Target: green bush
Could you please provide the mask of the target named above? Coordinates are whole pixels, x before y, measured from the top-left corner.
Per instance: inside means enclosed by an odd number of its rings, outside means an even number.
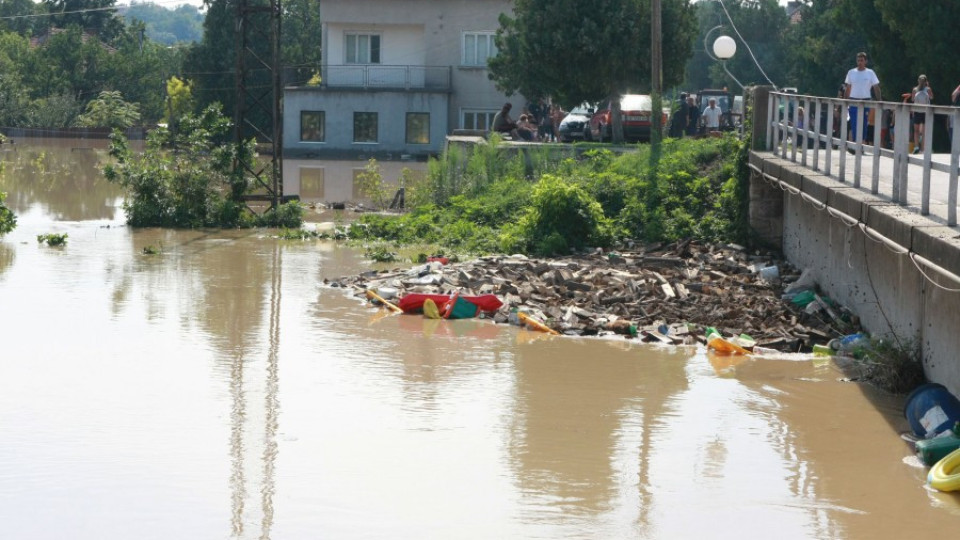
[[[481,253],[489,252],[559,254],[589,246],[606,247],[630,238],[668,242],[684,238],[747,243],[746,211],[748,179],[746,146],[732,135],[723,138],[667,140],[653,166],[649,146],[639,145],[637,151],[618,154],[602,148],[588,150],[578,158],[543,152],[530,153],[526,172],[521,157],[509,158],[495,142],[488,147],[481,145],[469,159],[461,149],[452,149],[439,159],[431,161],[429,177],[418,187],[417,202],[409,213],[398,216],[364,214],[350,229],[349,237],[364,241],[378,239],[407,244],[427,243],[452,247],[462,252]]]
[[[247,211],[241,197],[248,192],[250,185],[242,170],[233,167],[237,160],[250,161],[254,153],[254,142],[250,140],[238,145],[230,142],[232,126],[230,120],[223,116],[218,105],[212,105],[199,114],[181,117],[176,135],[165,128],[154,129],[148,135],[144,152],[140,154],[131,153],[126,138],[116,130],[111,137],[110,154],[117,161],[104,167],[105,178],[126,188],[128,192],[124,205],[128,224],[135,226],[154,226],[184,228],[217,227],[225,228],[258,226],[299,228],[303,221],[303,208],[297,202],[289,202],[256,216]]]
[[[546,255],[565,253],[572,249],[578,249],[587,246],[608,246],[611,241],[610,233],[611,225],[603,213],[601,205],[581,186],[552,175],[544,175],[534,187],[531,204],[526,213],[521,219],[521,227],[529,232],[528,236],[529,246],[536,253]]]
[[[37,239],[38,243],[46,243],[47,245],[52,247],[65,245],[67,243],[68,233],[48,233],[46,234],[37,235]]]
[[[0,236],[1,236],[10,232],[16,227],[17,222],[15,214],[4,204],[7,194],[4,192],[0,192]]]

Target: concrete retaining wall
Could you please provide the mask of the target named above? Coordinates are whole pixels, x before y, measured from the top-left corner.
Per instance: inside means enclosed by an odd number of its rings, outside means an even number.
[[[749,160],[755,171],[751,175],[751,220],[754,204],[767,209],[782,205],[782,233],[780,245],[786,258],[798,267],[810,269],[823,291],[860,317],[863,327],[876,336],[897,336],[902,340],[916,340],[920,345],[927,378],[946,386],[956,395],[960,395],[960,284],[924,265],[921,259],[926,259],[954,275],[960,275],[960,233],[882,198],[836,182],[815,172],[769,154],[752,152]],[[770,239],[775,219],[759,219],[754,223]]]

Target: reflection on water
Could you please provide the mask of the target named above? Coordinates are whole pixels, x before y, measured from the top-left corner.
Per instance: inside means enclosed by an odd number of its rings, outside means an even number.
[[[6,203],[17,215],[28,213],[28,209],[42,210],[45,215],[57,221],[102,220],[113,220],[118,210],[121,193],[118,187],[104,181],[98,165],[106,156],[106,141],[88,140],[46,139],[42,146],[27,144],[4,145],[0,154],[1,164],[0,185],[10,194]]]
[[[0,281],[2,281],[4,272],[7,268],[13,265],[15,258],[16,252],[14,248],[0,241]]]
[[[482,320],[438,321],[380,311],[321,282],[368,268],[355,251],[332,243],[279,241],[264,231],[180,231],[126,228],[121,216],[99,212],[118,205],[93,172],[75,172],[90,184],[75,194],[68,180],[43,178],[40,169],[96,167],[96,160],[69,160],[70,147],[18,148],[18,153],[43,157],[41,165],[6,169],[0,187],[16,196],[22,224],[0,241],[0,321],[4,346],[0,361],[0,538],[727,538],[901,538],[952,531],[960,508],[956,496],[922,492],[925,470],[903,465],[909,450],[897,435],[905,427],[898,400],[843,381],[832,364],[807,358],[719,358],[694,348],[663,349],[617,340],[556,338]],[[70,242],[58,251],[36,244],[35,234],[67,230]],[[143,255],[144,246],[161,247],[160,255]]]

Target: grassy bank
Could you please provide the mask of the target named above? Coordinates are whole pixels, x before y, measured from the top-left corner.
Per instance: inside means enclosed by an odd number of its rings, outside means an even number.
[[[401,215],[368,214],[350,226],[350,239],[365,241],[384,241],[393,245],[434,244],[458,253],[522,253],[545,256],[564,254],[587,247],[615,247],[631,241],[667,241],[690,238],[707,241],[748,243],[746,222],[747,184],[744,143],[732,136],[720,138],[665,140],[659,158],[652,160],[649,145],[638,145],[636,151],[618,154],[604,149],[591,149],[577,157],[559,157],[548,148],[532,149],[525,156],[496,143],[475,147],[470,153],[454,148],[430,164],[426,178],[408,185],[409,212]]]

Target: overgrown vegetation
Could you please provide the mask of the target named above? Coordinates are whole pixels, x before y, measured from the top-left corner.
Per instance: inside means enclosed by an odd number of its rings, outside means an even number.
[[[68,233],[48,233],[37,235],[37,239],[38,243],[45,243],[51,247],[61,246],[67,243]]]
[[[398,260],[397,254],[391,251],[382,245],[376,245],[378,246],[368,247],[365,252],[366,257],[376,262],[394,262]]]
[[[737,161],[747,158],[743,143],[731,135],[723,138],[667,140],[655,169],[650,166],[649,146],[639,146],[636,152],[617,154],[605,149],[588,150],[583,156],[544,155],[550,148],[535,150],[525,155],[499,146],[495,140],[489,145],[480,145],[470,154],[454,148],[429,164],[427,177],[415,187],[411,211],[401,216],[374,214],[363,215],[350,229],[350,238],[365,241],[380,240],[403,244],[427,243],[443,246],[457,252],[478,254],[496,252],[560,255],[588,247],[610,247],[629,240],[664,241],[691,238],[713,241],[746,242],[746,207],[742,200],[747,178]]]
[[[125,137],[116,130],[111,137],[110,154],[117,162],[104,167],[106,179],[125,187],[129,192],[124,204],[128,224],[135,226],[153,226],[183,228],[214,227],[226,228],[259,226],[299,228],[303,220],[303,207],[292,201],[259,216],[246,211],[240,197],[250,189],[247,178],[233,167],[234,160],[246,159],[254,153],[253,140],[237,145],[229,142],[231,122],[223,116],[218,105],[212,105],[198,115],[187,115],[181,118],[176,133],[162,127],[150,132],[143,153],[132,153]]]
[[[923,368],[919,345],[916,341],[898,342],[876,338],[871,340],[869,348],[856,361],[856,365],[862,372],[861,378],[888,392],[901,394],[909,392],[926,381]]]
[[[15,214],[4,204],[7,194],[4,192],[0,192],[0,236],[1,236],[10,232],[16,227],[17,220]]]

